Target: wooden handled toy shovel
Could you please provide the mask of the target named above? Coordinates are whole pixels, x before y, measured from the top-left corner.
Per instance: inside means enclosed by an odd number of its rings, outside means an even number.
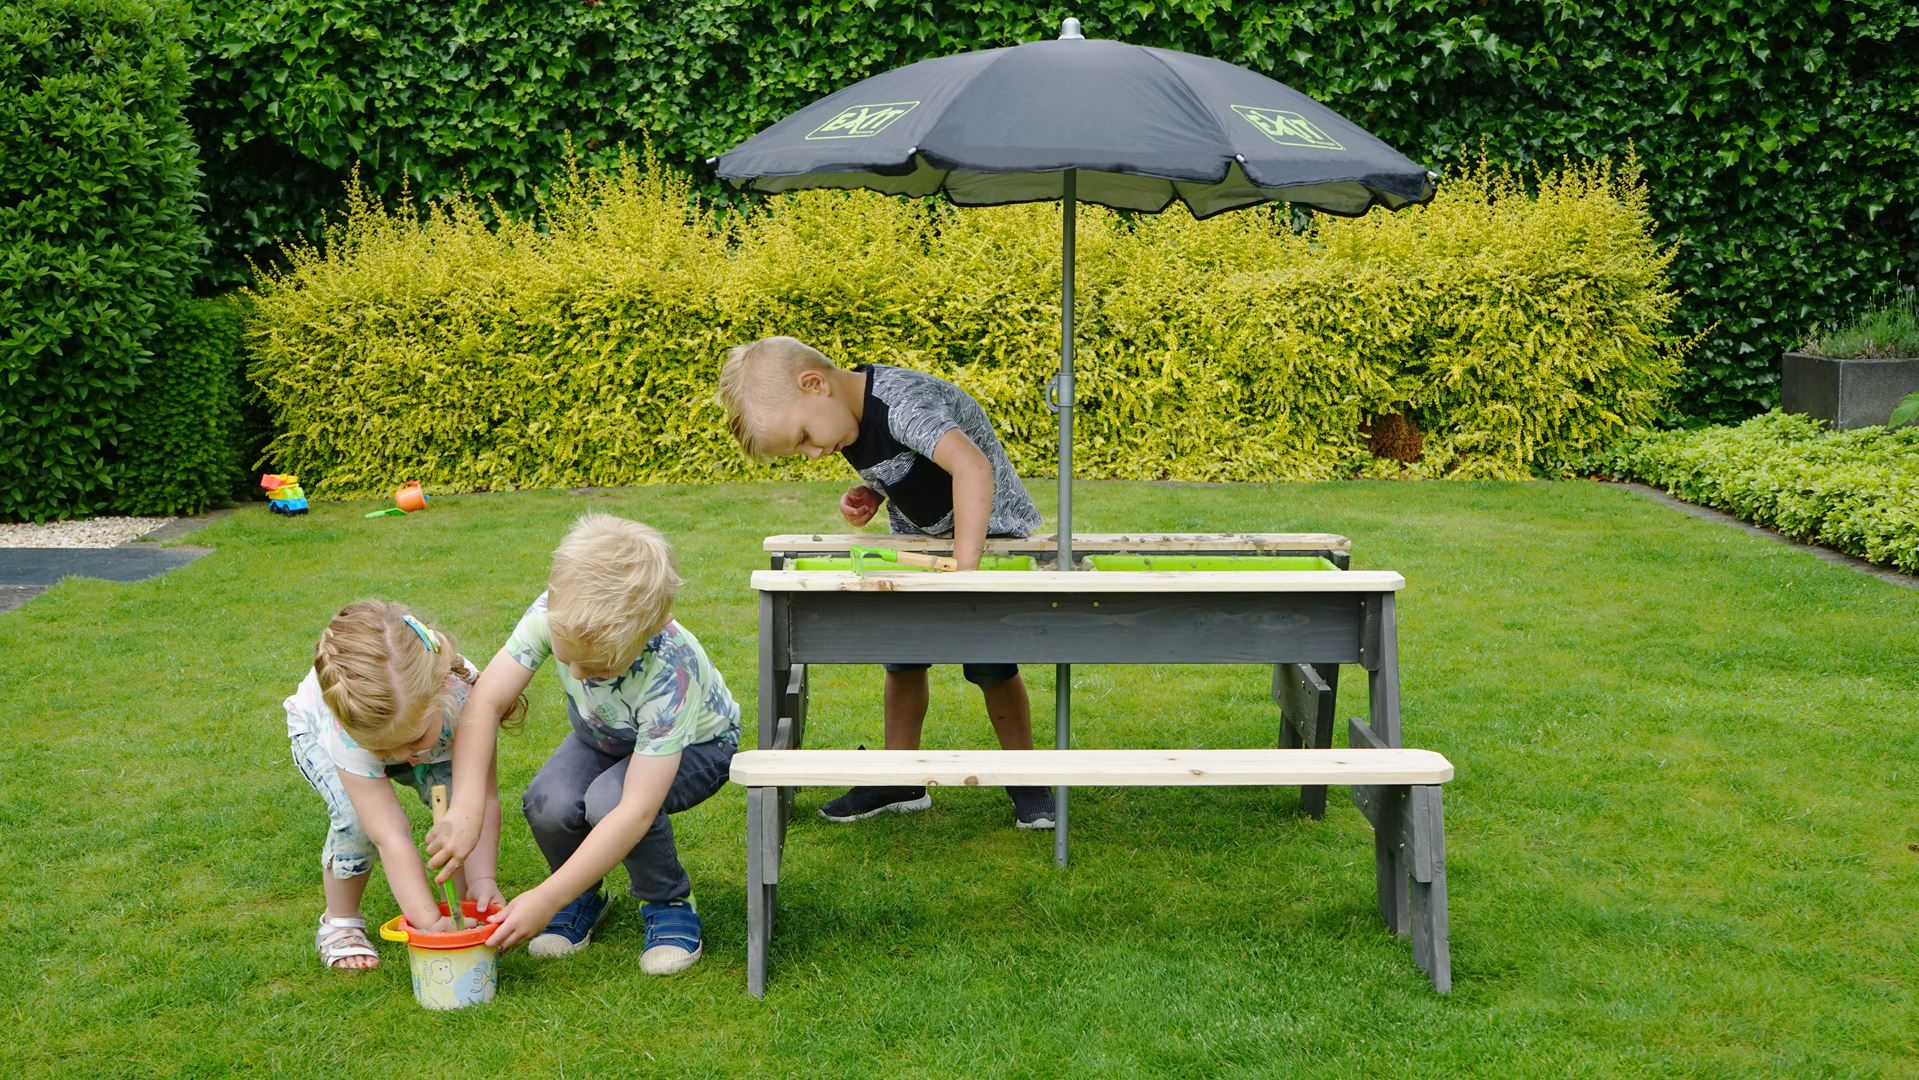
[[[455,930],[466,930],[465,921],[453,881],[450,877],[441,884],[444,895]],[[448,790],[445,784],[433,784],[430,790],[430,805],[433,822],[437,825],[448,811]]]
[[[865,559],[871,558],[877,561],[944,571],[957,571],[958,565],[955,558],[895,550],[888,548],[853,546],[849,550],[853,571],[857,574],[863,574],[866,568],[864,564]]]

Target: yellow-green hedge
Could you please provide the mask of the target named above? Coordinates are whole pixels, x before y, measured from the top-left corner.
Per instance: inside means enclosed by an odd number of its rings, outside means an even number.
[[[772,199],[763,211],[718,218],[692,198],[687,178],[642,160],[615,174],[576,173],[559,185],[538,222],[508,220],[466,199],[438,206],[420,219],[357,194],[323,246],[292,251],[289,271],[262,276],[249,332],[252,368],[279,432],[270,456],[318,497],[371,494],[413,477],[440,491],[836,474],[837,462],[754,467],[732,447],[711,396],[725,348],[767,333],[795,334],[845,364],[874,361],[931,370],[968,388],[990,412],[1022,473],[1053,474],[1055,422],[1040,400],[1058,349],[1059,210],[1053,203],[969,210],[860,193],[803,193]],[[1321,218],[1296,236],[1284,209],[1244,211],[1197,223],[1181,210],[1133,219],[1083,206],[1079,221],[1077,476],[1214,480],[1316,479],[1400,471],[1368,455],[1360,428],[1369,418],[1404,411],[1424,429],[1426,454],[1412,474],[1517,478],[1567,468],[1586,451],[1655,416],[1692,342],[1671,335],[1670,251],[1652,243],[1644,189],[1631,163],[1571,165],[1526,184],[1483,163],[1465,165],[1428,207],[1352,220]]]

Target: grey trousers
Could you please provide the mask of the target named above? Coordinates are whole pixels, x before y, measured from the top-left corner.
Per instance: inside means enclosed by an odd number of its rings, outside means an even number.
[[[522,809],[537,843],[551,869],[556,870],[574,854],[590,830],[618,805],[631,755],[608,755],[570,732],[524,791]],[[704,802],[727,783],[736,743],[714,740],[684,747],[675,778],[647,833],[622,860],[629,873],[631,895],[644,901],[662,902],[683,898],[691,892],[691,883],[676,853],[670,816]]]

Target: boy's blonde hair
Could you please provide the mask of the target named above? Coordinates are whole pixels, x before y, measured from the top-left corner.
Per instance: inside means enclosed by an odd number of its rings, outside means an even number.
[[[729,350],[721,372],[717,399],[724,411],[730,431],[748,456],[760,462],[769,459],[763,444],[763,434],[769,418],[800,400],[797,378],[805,370],[829,372],[837,369],[833,362],[817,350],[792,337],[774,335]]]
[[[314,667],[324,701],[347,733],[359,744],[381,751],[405,745],[417,737],[427,710],[448,708],[451,701],[445,677],[458,666],[466,668],[451,634],[415,620],[436,641],[436,651],[406,621],[412,615],[405,606],[387,601],[363,600],[347,605],[328,623],[315,649]]]
[[[549,579],[548,620],[554,643],[564,645],[570,662],[613,662],[630,656],[634,648],[664,628],[682,580],[677,573],[675,552],[658,529],[601,512],[582,516],[556,549]]]

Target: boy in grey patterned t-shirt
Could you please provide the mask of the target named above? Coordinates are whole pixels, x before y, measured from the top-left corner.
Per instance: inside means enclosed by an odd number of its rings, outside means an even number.
[[[876,364],[842,370],[814,349],[790,337],[770,337],[730,350],[721,375],[719,397],[732,432],[748,455],[760,460],[800,454],[815,458],[840,452],[865,481],[842,494],[838,509],[851,524],[863,527],[886,502],[892,532],[951,536],[960,570],[977,570],[987,536],[1029,536],[1042,520],[979,404],[961,388],[929,374]],[[982,689],[990,718],[1004,749],[1032,749],[1030,701],[1015,665],[966,664],[965,677]],[[917,749],[928,704],[927,664],[888,664],[884,697],[886,748]],[[921,787],[857,787],[822,807],[821,814],[834,821],[853,821],[889,811],[912,812],[931,806]],[[1050,789],[1009,787],[1020,828],[1052,828],[1054,814]]]

